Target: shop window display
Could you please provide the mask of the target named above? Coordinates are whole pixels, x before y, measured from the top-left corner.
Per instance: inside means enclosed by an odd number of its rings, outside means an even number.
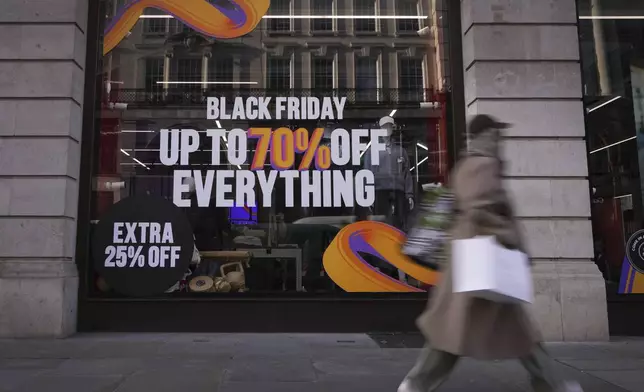
[[[589,177],[592,195],[592,220],[596,262],[607,283],[610,294],[644,294],[644,255],[640,248],[644,226],[643,204],[644,154],[644,47],[644,7],[639,2],[598,0],[580,0],[579,5],[579,25],[585,94],[586,124],[589,158]]]
[[[435,279],[430,271],[419,275],[405,270],[406,261],[399,250],[424,186],[446,182],[449,158],[447,116],[449,86],[445,84],[446,45],[440,1],[366,1],[342,0],[314,2],[310,11],[296,1],[240,0],[197,1],[157,0],[152,8],[140,8],[138,3],[103,0],[105,28],[101,78],[104,91],[99,113],[100,129],[91,205],[93,260],[86,277],[90,296],[195,296],[293,293],[328,294],[361,291],[421,292],[427,289]],[[340,287],[332,275],[357,273],[351,269],[364,271],[366,284]],[[146,289],[145,279],[171,279],[175,280]],[[192,241],[184,236],[184,227],[189,227]],[[164,268],[176,268],[176,272],[158,272]],[[334,34],[311,34],[325,30]],[[331,14],[314,14],[329,9]]]

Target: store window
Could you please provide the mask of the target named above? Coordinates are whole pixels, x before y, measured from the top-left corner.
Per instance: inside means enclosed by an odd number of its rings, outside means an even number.
[[[424,100],[425,88],[424,90],[425,80],[423,64],[423,60],[418,58],[402,58],[399,62],[399,85],[406,99],[413,100],[417,100],[421,101]]]
[[[375,18],[369,18],[368,16],[372,15],[376,16],[378,13],[377,0],[354,0],[354,9],[356,14],[362,16],[362,18],[357,19],[354,21],[355,25],[355,31],[358,33],[363,33],[374,32],[378,31],[378,24],[379,19]]]
[[[362,102],[378,102],[380,94],[379,86],[378,58],[374,57],[358,57],[356,60],[355,74],[357,99]]]
[[[273,32],[291,32],[292,28],[292,18],[279,18],[277,16],[292,15],[292,0],[275,0],[271,2],[271,6],[269,10],[269,15],[274,18],[269,19],[269,30]]]
[[[313,64],[313,87],[322,94],[326,91],[332,94],[335,83],[334,60],[333,58],[315,58]]]
[[[171,70],[171,78],[182,84],[189,85],[193,84],[196,82],[202,82],[202,70],[203,58],[184,58],[182,59],[178,59],[176,63],[176,68]]]
[[[311,0],[312,2],[313,16],[324,16],[326,17],[335,15],[334,0]],[[314,32],[334,31],[334,19],[326,18],[317,18],[312,20],[312,28]]]
[[[399,251],[424,190],[445,182],[450,151],[445,141],[453,138],[447,116],[451,90],[444,75],[449,75],[443,17],[447,12],[442,1],[311,0],[310,6],[291,0],[257,1],[233,0],[211,1],[197,13],[190,9],[192,2],[157,0],[142,12],[119,1],[101,0],[104,28],[100,77],[105,90],[96,115],[99,122],[93,161],[90,212],[92,227],[91,251],[85,278],[89,297],[215,297],[219,295],[342,295],[347,292],[423,292],[435,282],[437,273],[414,266]],[[422,26],[432,30],[430,34],[419,32]],[[254,7],[255,13],[246,14],[247,7]]]
[[[644,293],[644,254],[641,247],[644,233],[643,195],[644,165],[644,40],[644,6],[638,2],[605,0],[581,0],[579,4],[580,21],[579,25],[584,84],[584,96],[589,164],[589,176],[592,195],[592,218],[595,253],[595,260],[609,287],[609,293],[627,294]]]
[[[396,0],[397,8],[397,14],[403,16],[412,16],[419,17],[419,2],[416,0]],[[397,20],[397,29],[399,33],[414,33],[420,30],[420,20],[417,18],[410,18],[408,19],[401,19]]]
[[[287,91],[292,87],[291,70],[292,65],[291,58],[269,58],[267,66],[267,86],[269,90],[283,91]]]
[[[229,86],[234,80],[234,61],[232,58],[210,57],[208,60],[208,73],[210,82],[215,82],[224,86]]]
[[[158,83],[162,83],[164,79],[164,59],[149,58],[145,60],[145,90],[154,92],[158,91],[162,89],[162,85]]]
[[[146,10],[146,15],[149,15],[151,17],[144,19],[143,27],[144,34],[153,36],[154,35],[163,36],[167,31],[168,25],[168,21],[169,20],[159,17],[163,15],[163,12],[155,9]]]

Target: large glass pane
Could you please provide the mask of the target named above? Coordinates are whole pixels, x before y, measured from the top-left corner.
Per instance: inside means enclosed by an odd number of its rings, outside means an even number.
[[[599,0],[584,0],[579,2],[581,52],[585,86],[585,102],[589,160],[589,175],[592,194],[592,216],[596,263],[603,274],[611,292],[623,294],[632,293],[644,293],[644,258],[644,253],[640,248],[642,240],[638,232],[644,228],[642,175],[644,171],[644,104],[642,93],[644,86],[644,21],[641,17],[644,9],[639,2]]]
[[[101,0],[105,11],[104,51],[100,76],[105,90],[97,115],[100,122],[93,180],[91,216],[95,233],[88,284],[91,296],[139,296],[168,297],[291,293],[295,295],[341,295],[347,292],[414,292],[426,290],[436,276],[430,271],[410,276],[409,261],[397,250],[411,224],[423,188],[446,180],[447,160],[449,80],[445,1],[312,0],[308,3],[282,0],[261,1],[213,0],[197,13],[190,9],[192,3],[160,0],[139,15],[123,1]],[[128,203],[138,206],[115,218],[115,212]],[[256,20],[243,13],[243,5],[255,7]],[[184,270],[173,271],[188,254]],[[171,220],[182,232],[164,226]],[[164,235],[172,245],[162,245]],[[171,204],[154,204],[161,199]]]

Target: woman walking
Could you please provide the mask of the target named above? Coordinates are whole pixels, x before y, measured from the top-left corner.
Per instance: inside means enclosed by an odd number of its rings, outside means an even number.
[[[441,281],[435,288],[427,310],[420,316],[417,323],[427,342],[415,365],[400,386],[397,392],[428,392],[436,390],[448,377],[460,357],[490,360],[517,358],[530,374],[533,388],[536,392],[565,391],[582,391],[577,383],[564,384],[555,377],[551,360],[541,344],[542,338],[524,306],[517,304],[503,304],[475,297],[468,293],[454,293],[452,289],[452,270],[449,262],[443,272]],[[468,126],[469,146],[452,173],[451,184],[456,202],[456,214],[451,231],[452,239],[465,239],[480,236],[495,236],[497,241],[506,248],[526,251],[510,201],[502,185],[502,162],[499,155],[500,130],[510,126],[485,115],[476,115]]]

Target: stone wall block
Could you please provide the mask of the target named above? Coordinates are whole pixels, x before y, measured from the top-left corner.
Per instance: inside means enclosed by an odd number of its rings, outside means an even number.
[[[488,114],[512,124],[511,128],[504,130],[504,135],[510,137],[574,137],[583,138],[585,134],[583,111],[583,104],[581,100],[495,100],[478,99],[468,107],[467,112],[469,116],[477,114]]]
[[[0,178],[0,216],[47,216],[76,218],[78,195],[78,188],[77,181],[68,177],[35,178],[31,177],[15,177],[11,178]]]
[[[73,220],[65,218],[16,218],[0,217],[0,258],[35,258],[39,257],[48,258],[73,258],[75,250],[76,224]]]
[[[576,25],[564,26],[520,25],[474,25],[463,38],[463,44],[464,64],[466,68],[475,61],[530,60],[542,61],[547,60],[561,60],[575,61],[579,60],[579,51],[570,48],[577,48],[577,29]],[[552,45],[555,41],[558,45]]]
[[[85,59],[85,40],[83,32],[74,24],[38,24],[20,25],[9,24],[0,26],[0,58],[7,60],[73,60],[83,68]]]
[[[592,226],[589,219],[576,219],[572,220],[566,219],[520,219],[520,224],[522,228],[522,232],[526,240],[529,254],[532,258],[557,259],[557,258],[574,259],[590,259],[594,257],[592,237]]]
[[[587,177],[588,173],[586,145],[583,140],[537,140],[515,139],[507,139],[503,142],[502,151],[503,158],[506,162],[505,175],[512,177]]]
[[[590,217],[590,205],[587,201],[589,193],[588,181],[584,179],[554,179],[512,178],[504,181],[506,187],[512,198],[517,216],[524,217]]]
[[[489,24],[494,23],[499,24],[544,23],[542,24],[563,23],[576,23],[577,15],[575,1],[569,0],[539,0],[535,1],[519,0],[461,0],[462,24],[463,31],[467,31],[472,24],[481,23]]]
[[[607,307],[605,283],[603,277],[594,263],[560,263],[556,266],[560,274],[562,306],[562,321],[565,341],[608,341],[609,335],[608,321],[606,317]]]
[[[0,175],[25,176],[36,174],[40,176],[69,176],[77,179],[80,168],[80,145],[72,139],[55,137],[57,138],[0,138]]]
[[[38,62],[9,61],[0,63],[0,98],[71,98],[80,104],[83,98],[84,84],[84,74],[77,64],[71,61],[67,62],[49,61]]]
[[[533,268],[534,304],[530,308],[530,314],[538,326],[542,334],[545,341],[564,341],[564,336],[563,327],[561,319],[562,312],[561,291],[557,273],[554,269],[555,264],[554,262],[534,264]]]
[[[0,338],[7,338],[38,337],[47,338],[64,337],[76,332],[78,277],[57,278],[42,278],[38,279],[20,278],[5,279],[0,276]]]
[[[0,3],[0,23],[6,22],[15,23],[68,23],[78,25],[81,30],[85,32],[88,15],[88,0],[2,0]]]
[[[0,116],[3,120],[3,124],[0,124],[0,136],[68,136],[80,142],[82,125],[82,111],[80,106],[72,100],[53,100],[49,101],[35,100],[0,101]]]
[[[609,337],[608,325],[606,315],[607,311],[604,281],[597,267],[589,260],[562,260],[558,261],[537,262],[533,267],[533,273],[535,293],[535,302],[531,309],[535,320],[539,326],[545,341],[606,341]]]
[[[470,104],[477,99],[491,98],[495,99],[526,98],[535,99],[544,98],[555,99],[560,98],[569,99],[574,98],[581,99],[582,92],[580,66],[578,62],[549,62],[545,61],[515,62],[475,62],[465,73],[465,87],[466,103]]]

